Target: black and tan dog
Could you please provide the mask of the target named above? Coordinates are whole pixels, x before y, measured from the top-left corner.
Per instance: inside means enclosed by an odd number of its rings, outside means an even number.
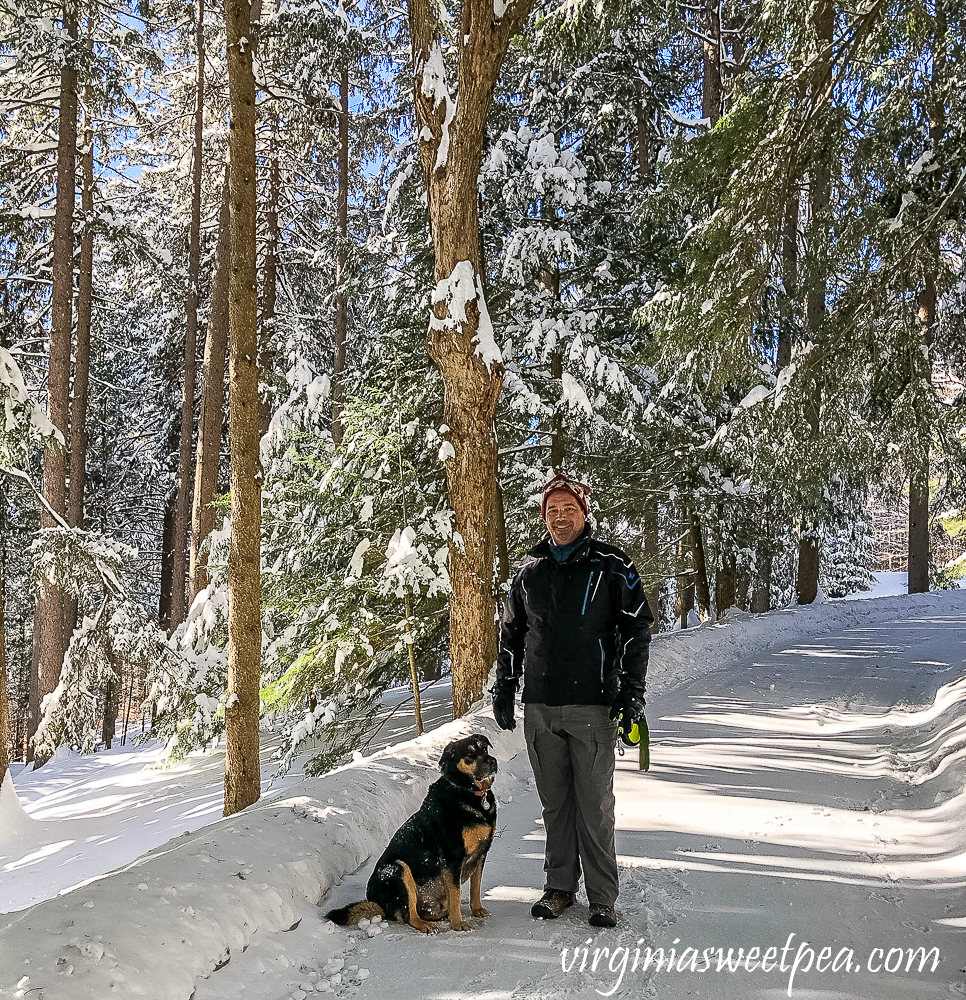
[[[474,735],[451,742],[443,751],[439,765],[442,776],[431,785],[419,810],[401,826],[376,864],[367,886],[367,899],[326,913],[326,918],[340,925],[357,924],[361,919],[379,916],[406,923],[425,934],[437,930],[436,923],[448,917],[452,930],[470,930],[461,913],[461,885],[469,879],[472,916],[487,917],[480,895],[482,872],[495,829],[496,803],[490,787],[499,765],[488,749],[492,745],[486,736]]]

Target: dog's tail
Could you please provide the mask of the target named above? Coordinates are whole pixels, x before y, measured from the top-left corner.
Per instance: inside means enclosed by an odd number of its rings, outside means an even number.
[[[365,918],[370,920],[374,917],[384,917],[384,910],[376,903],[368,900],[364,900],[343,907],[331,910],[325,914],[325,918],[341,926],[355,925]]]

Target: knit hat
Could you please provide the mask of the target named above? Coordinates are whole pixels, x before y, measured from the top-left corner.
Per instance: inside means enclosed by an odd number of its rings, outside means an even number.
[[[563,474],[557,474],[544,487],[542,491],[541,518],[546,521],[546,509],[549,498],[553,493],[561,491],[569,494],[576,498],[582,509],[585,517],[589,515],[589,505],[590,487],[577,481]]]

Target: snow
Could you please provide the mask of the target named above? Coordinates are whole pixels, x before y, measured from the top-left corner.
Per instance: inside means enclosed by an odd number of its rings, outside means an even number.
[[[527,910],[542,888],[543,827],[521,732],[500,733],[486,709],[408,740],[403,729],[385,735],[390,744],[318,779],[292,774],[237,817],[220,818],[223,753],[192,757],[171,771],[154,768],[159,748],[121,748],[91,757],[61,754],[40,771],[17,773],[0,790],[0,909],[0,995],[77,1000],[146,996],[154,1000],[280,1000],[327,995],[404,1000],[509,1000],[577,996],[763,998],[912,1000],[966,995],[966,795],[962,789],[966,754],[966,593],[952,592],[844,601],[753,616],[733,609],[722,622],[661,636],[654,643],[648,691],[652,770],[641,773],[630,756],[619,757],[615,783],[621,887],[618,928],[596,932],[587,925],[585,898],[555,922],[532,921]],[[371,865],[398,824],[418,806],[446,741],[471,731],[489,735],[498,758],[498,832],[482,881],[489,918],[472,920],[473,931],[423,936],[394,922],[336,929],[321,917],[326,908],[362,898]],[[423,693],[424,712],[439,724],[447,714],[446,698]]]
[[[476,344],[475,351],[482,359],[489,371],[494,363],[502,363],[502,356],[495,339],[492,325],[485,302],[482,285],[470,261],[466,260],[457,263],[449,276],[439,281],[433,291],[431,299],[432,305],[445,302],[448,315],[442,319],[432,314],[430,321],[430,330],[460,329],[468,320],[466,308],[468,302],[476,300],[479,314],[476,333],[472,341]]]
[[[441,103],[445,103],[443,121],[441,125],[441,135],[433,170],[446,166],[450,141],[450,128],[456,112],[456,101],[450,95],[446,80],[445,64],[440,43],[436,41],[430,46],[428,55],[422,67],[420,87],[423,96],[430,100],[435,111]],[[424,139],[425,126],[419,137]]]

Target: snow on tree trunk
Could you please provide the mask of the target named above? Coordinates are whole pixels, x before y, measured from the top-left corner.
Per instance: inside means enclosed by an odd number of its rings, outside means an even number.
[[[55,428],[67,439],[69,420],[70,361],[73,318],[74,211],[76,176],[78,80],[74,49],[78,35],[77,13],[71,0],[67,0],[62,10],[67,52],[60,73],[56,183],[57,188],[52,249],[51,324],[48,371],[48,417]],[[42,582],[38,587],[33,637],[34,649],[30,699],[28,736],[33,737],[39,725],[43,698],[54,690],[58,682],[66,647],[63,592]],[[43,460],[43,494],[52,511],[63,517],[66,511],[66,454],[62,447],[45,449]],[[58,520],[44,507],[41,511],[41,527],[53,527]],[[44,760],[36,758],[38,766]]]
[[[228,566],[228,682],[226,708],[226,755],[224,815],[232,815],[258,800],[260,793],[259,739],[259,696],[261,651],[260,588],[261,468],[259,454],[259,411],[257,349],[255,95],[253,60],[257,14],[246,0],[226,0],[225,13],[227,36],[230,108],[230,151],[231,277],[229,287],[229,411],[231,490],[231,530]]]
[[[481,694],[484,682],[496,655],[495,604],[493,590],[496,520],[497,443],[494,420],[504,372],[483,295],[478,224],[478,183],[483,137],[493,91],[510,40],[527,18],[534,0],[513,0],[507,5],[486,0],[466,0],[455,42],[456,94],[450,88],[441,43],[443,32],[438,6],[427,0],[408,0],[414,79],[413,91],[420,158],[427,195],[437,283],[433,296],[427,349],[443,376],[445,437],[451,446],[446,468],[449,501],[455,516],[448,563],[451,582],[450,631],[454,718],[462,715]]]

